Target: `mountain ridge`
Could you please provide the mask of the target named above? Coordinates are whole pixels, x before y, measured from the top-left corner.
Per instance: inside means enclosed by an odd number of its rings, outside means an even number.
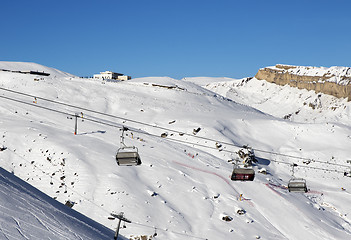
[[[312,90],[334,96],[340,98],[348,98],[348,101],[351,101],[351,68],[347,67],[332,67],[328,68],[322,67],[311,67],[297,66],[277,64],[276,66],[261,68],[255,76],[256,79],[263,80],[280,85],[288,85],[302,89]]]

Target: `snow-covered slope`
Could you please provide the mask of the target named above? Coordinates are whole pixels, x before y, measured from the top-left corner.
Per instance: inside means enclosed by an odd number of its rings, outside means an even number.
[[[211,78],[208,78],[208,84],[202,84],[205,88],[231,99],[236,102],[251,106],[266,113],[274,116],[278,118],[284,118],[295,122],[314,123],[329,123],[344,124],[351,127],[351,102],[348,102],[347,99],[341,99],[325,94],[313,91],[301,90],[287,85],[281,86],[262,80],[258,80],[255,78],[248,78],[236,80],[235,79],[218,81],[214,79],[216,81],[209,82]],[[193,81],[190,77],[188,80]]]
[[[112,230],[105,227],[62,204],[56,201],[10,173],[0,168],[0,224],[0,239],[9,239],[13,240],[24,239],[112,239],[114,233]]]
[[[0,113],[2,144],[9,149],[1,153],[1,166],[37,187],[60,202],[71,200],[75,202],[74,209],[112,229],[116,227],[116,222],[106,219],[111,212],[122,212],[133,222],[121,230],[122,235],[152,235],[156,232],[159,239],[346,239],[351,236],[348,200],[350,196],[348,185],[351,179],[343,176],[350,153],[351,129],[345,120],[343,124],[320,122],[295,122],[272,116],[274,105],[266,111],[249,107],[246,102],[230,99],[201,86],[201,82],[209,83],[214,80],[204,78],[178,80],[167,78],[144,78],[123,82],[108,82],[64,76],[58,77],[49,76],[35,82],[32,75],[15,73],[0,72]],[[255,148],[259,161],[254,167],[256,175],[254,182],[234,182],[229,179],[234,166],[227,161],[236,157],[240,146],[247,144]],[[137,167],[116,166],[115,155],[118,148],[122,125],[130,128],[124,142],[137,147],[143,163]],[[291,176],[290,163],[297,163],[294,176],[305,177],[310,191],[305,194],[287,192],[286,185]],[[78,118],[78,135],[73,134],[75,122],[71,115],[83,113],[83,119]],[[265,176],[256,171],[265,167],[269,173]],[[236,214],[238,207],[246,210],[244,215]],[[305,158],[314,159],[309,165],[303,164]],[[252,91],[246,90],[250,98],[255,100]],[[56,104],[60,102],[80,107]],[[94,110],[108,115],[99,114],[88,110]],[[231,79],[225,79],[227,85]]]
[[[0,71],[2,72],[2,76],[5,77],[5,76],[9,78],[14,77],[13,72],[19,71],[24,72],[32,71],[37,72],[42,72],[50,74],[51,79],[52,78],[64,78],[75,77],[74,75],[67,73],[63,72],[59,70],[41,65],[36,63],[30,62],[6,62],[2,61],[0,65]],[[22,75],[24,74],[22,73],[18,73]],[[5,74],[8,72],[10,74]]]

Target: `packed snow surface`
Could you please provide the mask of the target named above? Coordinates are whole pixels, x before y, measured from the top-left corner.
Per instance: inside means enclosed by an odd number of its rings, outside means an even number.
[[[346,101],[330,99],[311,92],[295,92],[294,88],[274,90],[275,86],[254,79],[238,80],[226,78],[188,78],[180,80],[164,77],[141,78],[123,82],[105,81],[79,78],[48,67],[40,66],[41,71],[55,73],[38,79],[35,75],[0,71],[0,122],[1,144],[8,149],[0,152],[1,166],[63,204],[68,200],[75,202],[73,209],[114,231],[118,222],[108,219],[110,213],[124,212],[124,216],[132,222],[119,230],[124,237],[157,235],[154,239],[347,239],[351,237],[350,214],[351,210],[349,185],[351,178],[344,176],[349,170],[351,136],[350,107]],[[237,152],[244,144],[254,148],[258,162],[253,165],[256,174],[253,182],[230,181],[233,165],[229,160],[238,158]],[[122,126],[129,127],[124,136],[124,144],[137,147],[143,164],[137,166],[120,166],[116,164],[115,154],[119,147]],[[298,164],[294,169],[294,176],[306,179],[309,191],[305,193],[288,193],[287,184],[292,175],[292,163]],[[0,69],[25,68],[27,63],[7,63],[0,63]],[[308,106],[313,99],[320,99],[322,108]],[[77,135],[73,133],[77,115]],[[297,106],[301,107],[300,113],[293,112]],[[287,103],[302,103],[292,106]]]
[[[24,239],[110,239],[115,235],[112,230],[105,227],[77,212],[51,198],[17,177],[1,168],[0,169],[0,189],[1,193],[0,198],[0,217],[1,221],[0,228],[0,239],[11,239],[13,240]]]

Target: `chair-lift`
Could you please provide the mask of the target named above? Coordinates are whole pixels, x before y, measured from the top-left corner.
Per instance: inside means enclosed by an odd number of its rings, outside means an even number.
[[[137,147],[133,146],[126,146],[124,142],[124,131],[130,130],[129,129],[123,126],[122,131],[121,139],[120,143],[120,147],[117,151],[116,156],[116,161],[119,166],[134,166],[139,165],[141,164],[141,160],[139,155]]]
[[[289,192],[305,192],[309,191],[307,189],[306,180],[302,178],[298,178],[294,177],[294,167],[295,167],[298,165],[294,163],[293,165],[292,163],[292,177],[289,181],[288,184],[288,188]]]
[[[231,176],[231,180],[236,181],[253,181],[255,176],[255,172],[253,168],[249,168],[245,166],[241,168],[238,164],[238,160],[236,160],[236,164],[234,166],[233,171]]]

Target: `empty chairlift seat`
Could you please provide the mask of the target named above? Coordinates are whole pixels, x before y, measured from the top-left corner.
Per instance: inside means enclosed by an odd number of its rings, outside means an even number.
[[[254,169],[250,168],[234,168],[232,173],[231,180],[236,181],[253,181],[255,176],[255,173]]]
[[[139,155],[138,150],[136,147],[123,147],[119,149],[118,150],[116,154],[116,161],[119,166],[134,166],[139,165],[141,164],[141,160]]]
[[[289,181],[288,186],[289,193],[290,192],[305,192],[309,191],[307,189],[306,180],[302,178],[293,178]]]

